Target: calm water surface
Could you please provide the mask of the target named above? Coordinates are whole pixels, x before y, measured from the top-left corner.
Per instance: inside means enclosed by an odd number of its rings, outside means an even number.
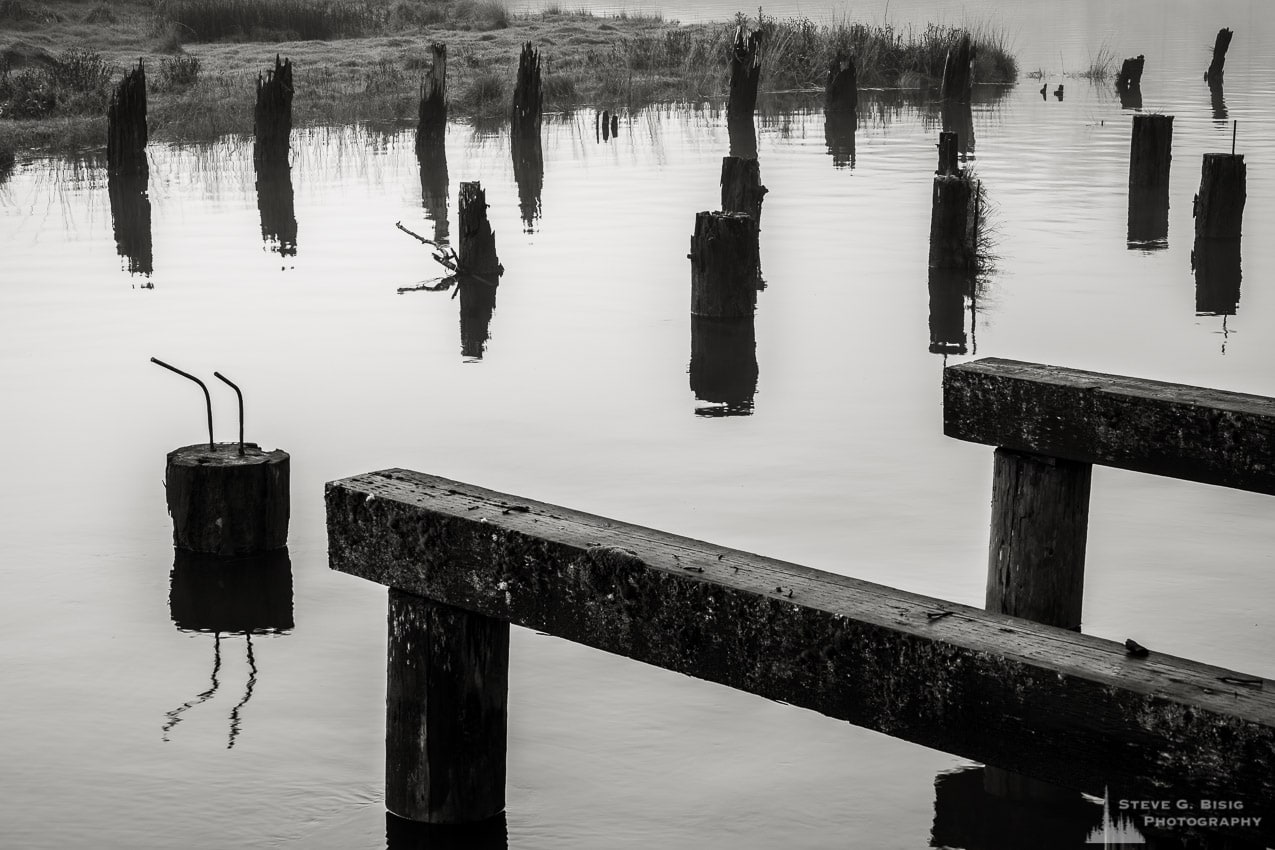
[[[448,132],[449,212],[460,180],[482,180],[505,269],[482,357],[461,352],[461,301],[444,292],[395,292],[439,275],[425,248],[393,226],[434,234],[409,133],[346,129],[297,132],[294,141],[295,250],[264,239],[248,144],[150,148],[151,274],[117,255],[107,183],[99,164],[26,159],[1,187],[0,384],[9,457],[0,502],[0,662],[6,718],[0,737],[6,847],[383,847],[384,589],[327,570],[321,495],[324,481],[388,466],[415,468],[970,604],[982,604],[992,451],[941,437],[941,367],[978,356],[1009,357],[1275,395],[1271,365],[1275,126],[1268,117],[1275,69],[1270,16],[1259,3],[970,3],[958,14],[913,2],[851,8],[854,17],[901,22],[997,15],[1008,26],[1025,69],[1041,68],[1066,99],[1042,99],[1034,79],[974,107],[975,160],[993,206],[998,267],[958,309],[967,354],[933,354],[926,254],[936,120],[925,105],[884,106],[861,117],[854,167],[833,167],[818,109],[769,110],[760,125],[764,278],[755,325],[758,380],[749,416],[713,416],[691,390],[688,243],[695,211],[716,207],[725,122],[715,109],[660,108],[622,116],[618,140],[597,142],[592,111],[547,122],[540,216],[524,223],[506,137],[457,124]],[[512,648],[509,843],[517,847],[930,847],[937,776],[966,762],[806,713],[515,629]],[[1270,503],[1257,496],[1101,469],[1094,474],[1085,631],[1274,677]],[[202,439],[200,393],[147,361],[153,354],[204,376],[219,369],[245,388],[248,438],[293,454],[290,561],[275,575],[292,600],[258,613],[250,640],[187,602],[209,595],[175,568],[161,482],[166,450]],[[1110,91],[1067,77],[1106,41],[1119,55],[1148,54],[1144,106],[1176,115],[1168,245],[1130,250],[1124,234],[1130,116]],[[1190,208],[1203,152],[1229,149],[1233,119],[1249,166],[1240,291],[1221,315],[1197,315]],[[1201,80],[1214,32],[1234,26],[1222,120]],[[233,395],[214,389],[219,437],[235,429]],[[767,12],[842,13],[793,4]],[[704,4],[700,14],[725,18],[733,9]]]

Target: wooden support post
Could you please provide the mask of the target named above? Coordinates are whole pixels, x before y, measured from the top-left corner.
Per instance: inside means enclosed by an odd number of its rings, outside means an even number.
[[[753,316],[734,318],[716,318],[691,315],[691,358],[689,366],[690,387],[696,399],[713,406],[697,408],[696,414],[703,416],[748,415],[752,412],[759,374],[756,352],[755,320]]]
[[[1127,238],[1130,243],[1141,243],[1166,239],[1168,230],[1169,183],[1171,159],[1173,116],[1160,114],[1138,114],[1133,117],[1130,153],[1128,195],[1128,221]]]
[[[738,26],[730,53],[730,77],[728,103],[728,122],[752,122],[760,80],[762,33],[755,30],[745,34],[743,26]]]
[[[511,112],[511,131],[516,136],[539,136],[542,119],[542,107],[543,97],[541,79],[541,65],[539,53],[528,41],[522,47]]]
[[[479,276],[493,284],[503,272],[496,251],[494,233],[488,221],[485,194],[479,182],[461,182],[459,194],[459,239],[458,266],[461,274]]]
[[[416,141],[417,150],[440,147],[444,144],[447,120],[446,83],[446,43],[431,43],[431,63],[427,73],[421,84],[418,111],[418,123]]]
[[[174,545],[179,549],[224,557],[235,557],[272,551],[286,546],[290,506],[289,485],[290,457],[282,450],[264,452],[254,443],[245,443],[242,456],[238,451],[238,444],[215,444],[202,443],[176,449],[168,454],[165,479],[167,503],[174,527]]]
[[[689,257],[692,264],[691,311],[693,315],[715,317],[751,317],[755,311],[759,260],[758,231],[754,218],[744,213],[702,211],[697,214]]]
[[[938,166],[935,173],[943,176],[954,176],[959,174],[960,170],[958,158],[958,133],[951,131],[943,131],[939,133],[938,152]]]
[[[1124,59],[1116,80],[1116,88],[1118,92],[1124,93],[1140,88],[1140,82],[1145,63],[1145,55],[1140,55],[1136,57]]]
[[[1203,157],[1200,189],[1194,200],[1195,232],[1198,239],[1237,239],[1241,237],[1243,212],[1246,200],[1246,167],[1243,154],[1205,153]]]
[[[140,58],[136,67],[127,72],[113,91],[107,114],[108,122],[107,156],[108,164],[108,174],[123,175],[134,175],[148,173],[148,164],[144,153],[148,138],[147,121],[147,97],[144,64]]]
[[[976,52],[968,33],[963,32],[957,42],[948,51],[944,67],[941,85],[941,96],[944,101],[970,104],[972,99],[972,64]]]
[[[1213,50],[1211,63],[1204,76],[1211,88],[1220,88],[1224,81],[1224,70],[1226,55],[1233,36],[1233,31],[1228,28],[1223,28],[1218,31]]]
[[[1092,465],[998,448],[995,453],[986,609],[1066,629],[1080,630],[1086,536]]]
[[[436,824],[473,824],[499,815],[505,808],[509,623],[392,589],[388,598],[388,683],[386,737],[386,808],[405,819]]]
[[[751,215],[759,226],[763,200],[768,190],[760,183],[759,164],[756,159],[728,156],[723,158],[720,184],[721,188],[721,209],[725,212],[741,212]]]
[[[291,105],[294,93],[291,60],[281,60],[277,53],[274,70],[266,70],[264,77],[259,73],[256,88],[256,102],[254,112],[254,162],[258,167],[288,165],[291,126],[292,122]]]
[[[979,223],[979,183],[964,172],[953,176],[936,175],[934,179],[930,236],[929,266],[933,268],[963,270],[977,269],[978,259],[977,238]]]
[[[839,53],[831,62],[825,86],[825,115],[836,113],[857,114],[857,73],[853,57]]]
[[[151,207],[148,196],[149,173],[145,170],[139,173],[108,174],[107,181],[114,236],[118,255],[125,258],[127,270],[131,274],[151,275],[153,271],[153,261]]]

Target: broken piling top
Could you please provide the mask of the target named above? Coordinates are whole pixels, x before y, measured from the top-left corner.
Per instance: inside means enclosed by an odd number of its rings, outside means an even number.
[[[503,272],[495,247],[494,233],[488,221],[485,194],[479,181],[461,182],[459,193],[459,231],[460,229],[457,275],[478,277],[494,284]]]
[[[1228,28],[1221,28],[1217,34],[1213,50],[1211,63],[1205,74],[1205,79],[1209,84],[1211,88],[1221,88],[1224,81],[1224,68],[1226,55],[1234,33]]]
[[[1123,93],[1139,89],[1145,63],[1145,56],[1140,54],[1136,57],[1124,59],[1119,73],[1116,79],[1116,90]]]
[[[697,213],[689,258],[692,264],[691,313],[698,316],[725,318],[750,317],[754,314],[759,273],[759,241],[756,220],[746,213],[704,211]]]
[[[961,36],[948,51],[944,67],[941,85],[941,98],[945,101],[969,104],[972,99],[972,64],[976,52],[968,32],[962,32]]]
[[[446,89],[446,45],[442,43],[433,43],[430,47],[432,61],[427,73],[421,83],[416,144],[418,151],[426,146],[440,144],[445,136],[447,116]]]
[[[291,106],[294,92],[291,60],[281,60],[277,53],[274,70],[266,70],[264,77],[259,74],[256,87],[256,102],[254,110],[254,162],[257,166],[288,165],[291,124]]]
[[[857,109],[857,82],[856,69],[853,57],[839,52],[836,57],[831,61],[825,87],[825,113],[855,113]]]
[[[109,174],[124,175],[144,174],[149,171],[144,149],[148,141],[147,120],[147,99],[144,63],[140,58],[136,67],[128,71],[114,89],[108,108],[108,133],[107,146]]]
[[[728,122],[752,121],[759,84],[761,68],[761,51],[763,36],[761,31],[755,30],[746,33],[742,24],[737,29],[730,51],[730,80],[728,106]]]
[[[523,135],[538,134],[541,126],[543,96],[541,82],[541,66],[539,53],[530,42],[525,42],[521,51],[511,113],[511,129],[513,133]]]
[[[165,482],[168,509],[174,524],[174,544],[178,549],[222,557],[236,557],[273,551],[286,546],[290,507],[289,479],[290,456],[283,450],[264,451],[255,443],[242,443],[243,455],[239,443],[201,444],[180,447],[167,455]]]

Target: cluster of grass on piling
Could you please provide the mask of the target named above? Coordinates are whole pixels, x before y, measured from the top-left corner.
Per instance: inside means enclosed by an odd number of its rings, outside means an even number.
[[[171,0],[116,2],[108,6],[63,0],[27,7],[22,0],[0,0],[0,71],[0,146],[53,150],[93,146],[102,136],[102,116],[110,87],[137,58],[145,59],[152,84],[149,108],[152,139],[199,140],[251,132],[252,83],[278,51],[291,58],[296,69],[294,119],[299,126],[412,120],[430,41],[449,44],[449,99],[454,117],[493,117],[507,114],[520,44],[531,40],[545,56],[545,107],[552,111],[584,106],[637,108],[655,102],[706,102],[726,95],[728,51],[738,24],[761,29],[764,34],[763,91],[817,90],[823,87],[829,65],[838,54],[855,56],[861,86],[923,88],[937,84],[948,49],[963,30],[939,25],[918,28],[840,21],[818,24],[806,18],[749,20],[683,25],[641,15],[600,16],[553,7],[516,16],[497,0]],[[976,30],[976,81],[1013,84],[1018,71],[1003,36],[986,27]]]

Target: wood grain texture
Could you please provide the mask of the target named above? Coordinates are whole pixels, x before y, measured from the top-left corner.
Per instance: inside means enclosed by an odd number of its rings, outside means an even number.
[[[178,549],[223,557],[236,557],[272,551],[286,547],[290,510],[290,456],[282,450],[264,451],[256,444],[245,443],[245,455],[238,455],[238,444],[220,443],[213,452],[205,442],[176,449],[167,455],[165,483],[167,504],[174,525],[174,544]]]
[[[330,565],[340,571],[638,660],[813,710],[907,740],[1080,789],[1101,791],[1104,783],[1236,795],[1265,807],[1275,789],[1275,682],[1156,653],[1131,659],[1120,644],[406,470],[385,470],[330,483],[326,491]]]
[[[988,358],[944,369],[944,433],[949,437],[1043,455],[1275,495],[1275,398],[994,358]]]

